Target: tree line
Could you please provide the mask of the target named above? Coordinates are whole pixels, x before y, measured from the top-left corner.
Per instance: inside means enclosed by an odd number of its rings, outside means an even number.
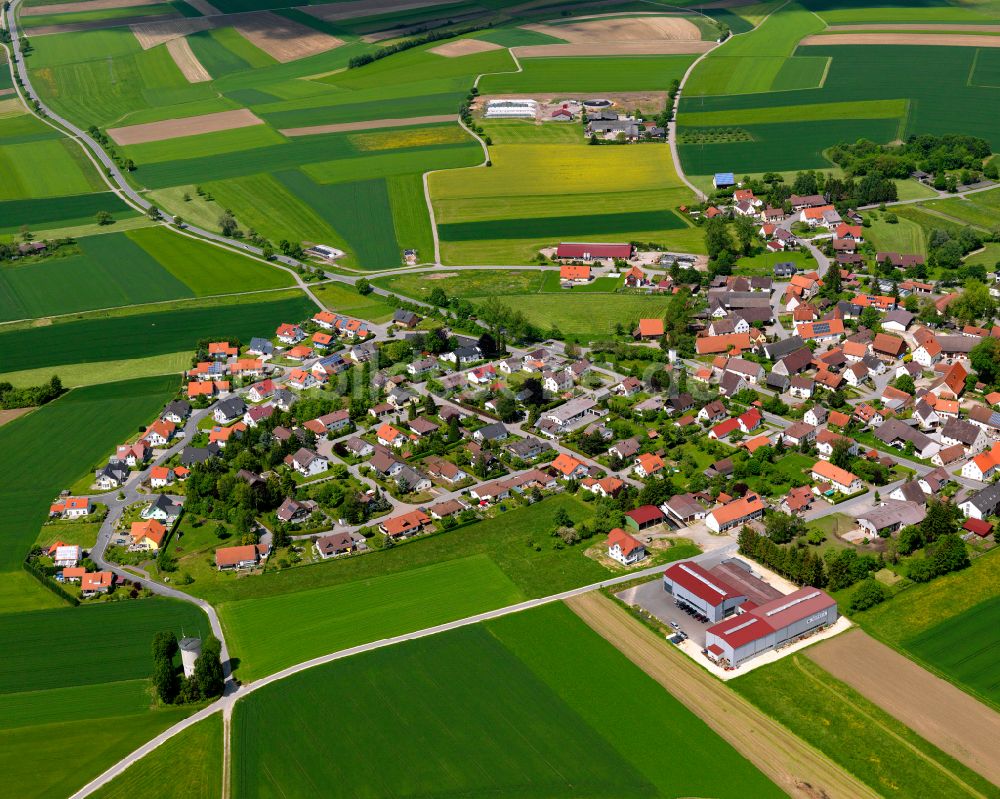
[[[202,641],[202,650],[195,662],[193,674],[187,678],[175,663],[179,648],[176,636],[171,630],[155,634],[152,644],[153,665],[152,680],[159,699],[166,704],[186,704],[219,697],[223,692],[225,679],[221,659],[221,644],[213,635]]]

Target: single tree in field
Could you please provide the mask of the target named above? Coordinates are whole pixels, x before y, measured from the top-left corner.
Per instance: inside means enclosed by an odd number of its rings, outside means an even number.
[[[112,224],[114,220],[111,213],[105,210],[97,211],[95,218],[97,225],[104,226]]]

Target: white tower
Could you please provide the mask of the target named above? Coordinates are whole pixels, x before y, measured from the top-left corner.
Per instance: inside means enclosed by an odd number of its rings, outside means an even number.
[[[185,677],[190,678],[194,673],[196,659],[200,656],[202,643],[200,638],[186,637],[180,640],[179,645],[184,673]]]

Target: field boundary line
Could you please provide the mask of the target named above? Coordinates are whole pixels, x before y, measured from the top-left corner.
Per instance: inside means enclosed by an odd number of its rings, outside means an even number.
[[[352,656],[427,637],[520,612],[640,578],[659,575],[665,567],[661,564],[609,578],[601,582],[578,587],[548,596],[528,600],[419,630],[358,645],[307,660],[238,687],[185,719],[181,720],[135,750],[73,793],[68,799],[82,799],[91,795],[123,772],[130,766],[188,727],[221,710],[232,707],[238,700],[261,688],[304,671]]]
[[[826,65],[817,88],[824,88],[825,84],[829,74],[832,63],[832,56],[827,56]]]
[[[890,729],[869,713],[855,706],[849,705],[871,722],[884,733],[896,740],[920,758],[952,780],[971,794],[982,799],[987,799],[987,797],[966,783],[942,764],[894,731]],[[791,657],[793,665],[808,680],[818,686],[822,691],[831,695],[841,704],[848,704],[829,684],[825,683],[807,670],[801,663],[800,654],[806,653],[794,653]],[[816,666],[825,672],[822,666],[810,660]],[[882,711],[893,718],[897,718],[883,709]],[[907,725],[898,719],[895,719],[901,724],[908,729]],[[855,691],[858,689],[850,688]]]
[[[897,129],[897,138],[903,140],[906,128],[907,127],[911,111],[912,103],[912,98],[904,98],[904,112],[900,119]]]
[[[644,625],[613,599],[598,593],[574,598],[564,603],[589,627],[607,641],[754,765],[779,788],[796,798],[807,799],[818,796],[857,797],[878,797],[878,793],[834,761],[726,685]]]

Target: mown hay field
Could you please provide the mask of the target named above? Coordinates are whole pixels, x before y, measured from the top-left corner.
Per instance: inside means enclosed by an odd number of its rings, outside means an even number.
[[[99,211],[108,211],[117,221],[137,215],[117,195],[109,191],[102,191],[93,193],[31,199],[0,201],[0,233],[18,234],[23,224],[33,231],[94,222],[96,215]]]
[[[870,0],[810,0],[809,7],[829,25],[872,23],[988,23],[996,21],[995,14],[991,14],[990,6],[984,2],[980,7],[973,3],[950,2],[946,0],[925,0],[915,3],[910,0],[882,0],[873,6]]]
[[[285,791],[307,791],[319,780],[333,796],[418,795],[431,797],[448,795],[615,796],[780,796],[778,789],[688,710],[560,604],[551,606],[335,662],[253,693],[235,707],[233,790],[246,797],[272,796],[278,785]],[[375,750],[393,749],[391,761],[321,757],[326,742],[349,734],[370,742]],[[671,756],[653,758],[636,740],[657,741]],[[594,695],[616,694],[616,702],[594,702]],[[503,685],[504,702],[496,702],[497,685]],[[623,724],[635,736],[622,737]]]
[[[77,145],[67,139],[56,138],[44,140],[0,145],[0,201],[44,198],[65,195],[84,194],[107,189],[100,181],[96,171],[89,163]]]

